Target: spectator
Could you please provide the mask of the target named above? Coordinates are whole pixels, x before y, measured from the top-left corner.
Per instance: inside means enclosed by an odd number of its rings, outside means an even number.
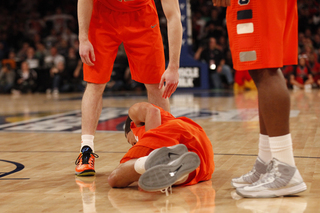
[[[21,64],[21,68],[18,72],[16,83],[16,84],[14,87],[13,93],[25,93],[34,92],[37,85],[36,84],[37,74],[34,70],[30,69],[27,62],[25,61],[24,60]]]
[[[50,70],[50,75],[52,79],[52,84],[53,94],[55,95],[59,94],[59,90],[61,83],[61,77],[65,71],[64,63],[63,61],[59,61],[57,65],[53,66]]]
[[[311,71],[307,65],[306,64],[307,55],[299,55],[299,59],[298,64],[299,65],[295,66],[293,73],[290,77],[290,82],[293,86],[294,89],[310,89],[314,81],[313,78]]]
[[[56,12],[54,15],[48,16],[43,19],[46,21],[51,21],[53,26],[54,26],[54,30],[59,33],[62,33],[66,28],[67,30],[67,22],[73,20],[73,17],[70,15],[62,13],[62,12],[61,8],[58,8],[57,7]]]
[[[293,75],[294,67],[293,65],[286,65],[288,66],[284,66],[281,70],[283,74],[286,81],[287,87],[291,89],[292,89],[292,86],[290,82],[291,75]]]
[[[0,93],[10,93],[10,92],[13,87],[15,79],[15,73],[13,69],[11,69],[11,65],[9,64],[5,64],[2,68],[0,72]]]
[[[68,52],[68,56],[66,57],[65,68],[64,72],[61,75],[62,79],[62,83],[61,92],[81,91],[83,91],[83,85],[81,79],[79,80],[81,73],[82,66],[82,62],[79,56],[73,47],[70,47]]]
[[[27,50],[27,54],[26,61],[28,64],[30,69],[38,69],[39,67],[39,60],[35,55],[35,51],[33,47],[29,47]]]
[[[57,47],[58,53],[64,57],[67,57],[69,49],[69,46],[67,40],[65,40],[61,38],[58,44],[57,43]]]
[[[319,85],[320,75],[320,63],[315,59],[314,55],[310,55],[309,58],[308,65],[310,69],[314,79],[315,84],[317,84],[314,86],[319,86],[320,84]]]
[[[56,47],[51,47],[50,51],[50,55],[46,56],[44,60],[45,66],[45,67],[50,69],[51,68],[54,66],[58,67],[59,62],[63,62],[64,64],[65,60],[65,59],[62,55],[58,54],[57,49]]]
[[[216,39],[218,39],[224,34],[222,28],[223,27],[217,26],[215,25],[213,21],[208,21],[210,22],[207,22],[205,29],[205,38],[209,38],[210,39],[212,37]]]
[[[37,43],[36,46],[35,56],[39,61],[39,67],[42,68],[44,67],[44,62],[45,58],[48,53],[48,52],[45,47],[44,44],[40,43]]]
[[[303,55],[304,53],[307,57],[308,60],[312,55],[315,59],[316,60],[318,60],[318,56],[316,52],[315,52],[312,44],[310,41],[310,44],[306,44],[304,47],[304,50]]]
[[[2,65],[4,65],[9,64],[12,69],[15,70],[16,68],[16,60],[17,60],[15,52],[12,50],[10,51],[8,56],[10,56],[6,59],[3,59],[2,61]]]
[[[56,45],[58,40],[58,36],[56,31],[55,29],[51,29],[50,34],[51,35],[49,35],[44,39],[45,43],[46,46],[48,47],[52,47]]]
[[[217,89],[222,88],[222,77],[226,78],[228,88],[232,87],[233,81],[233,77],[231,69],[226,63],[225,65],[225,60],[221,51],[217,48],[216,39],[212,37],[209,40],[209,47],[205,48],[202,46],[198,49],[194,56],[195,60],[202,60],[206,62],[208,64],[210,72],[211,79],[213,86],[213,88]]]
[[[62,35],[62,39],[66,40],[69,46],[72,46],[77,39],[78,41],[78,37],[77,34],[73,33],[68,27],[62,34],[61,37]]]
[[[19,51],[17,55],[18,60],[20,61],[24,61],[27,57],[27,51],[30,46],[28,42],[24,42],[22,47]]]

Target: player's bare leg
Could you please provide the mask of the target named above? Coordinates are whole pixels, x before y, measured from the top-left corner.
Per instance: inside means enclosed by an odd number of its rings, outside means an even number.
[[[149,102],[158,106],[162,108],[166,111],[170,112],[170,105],[169,98],[162,98],[163,90],[164,92],[164,87],[161,88],[163,89],[159,89],[159,84],[145,84],[147,91],[148,96],[148,100]]]
[[[101,113],[102,107],[102,95],[105,88],[106,84],[100,84],[88,83],[82,99],[82,134],[85,135],[94,135],[95,133],[99,118]]]
[[[285,80],[280,70],[281,69],[274,68],[272,69],[254,70],[249,72],[255,83],[258,91],[259,111],[263,122],[260,125],[260,129],[266,133],[271,137],[279,136],[289,134],[289,123],[290,103],[290,99],[287,87],[286,88]]]
[[[93,142],[94,136],[102,108],[102,95],[106,84],[100,84],[88,83],[82,100],[82,139],[80,153],[76,161],[76,175],[86,176],[89,175],[94,175],[95,171],[94,166],[95,158],[99,156],[94,153],[94,144]]]

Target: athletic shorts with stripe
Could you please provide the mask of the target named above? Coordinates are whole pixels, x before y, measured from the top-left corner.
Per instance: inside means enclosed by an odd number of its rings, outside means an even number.
[[[297,1],[291,0],[270,0],[266,1],[254,0],[231,0],[231,5],[227,9],[227,26],[229,37],[230,47],[235,70],[251,70],[269,68],[278,68],[287,65],[297,64],[298,44],[297,46],[298,34],[298,28]]]
[[[84,80],[88,82],[100,84],[107,83],[110,79],[113,67],[113,64],[117,54],[119,45],[123,43],[128,58],[132,79],[139,82],[149,84],[155,84],[160,82],[162,74],[165,70],[165,66],[164,51],[157,12],[153,1],[137,11],[125,12],[112,10],[107,7],[98,0],[94,0],[94,5],[89,30],[89,40],[93,46],[96,59],[93,66],[83,65],[84,69]]]

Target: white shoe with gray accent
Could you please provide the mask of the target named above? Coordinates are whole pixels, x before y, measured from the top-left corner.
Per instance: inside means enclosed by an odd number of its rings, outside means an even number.
[[[147,170],[139,179],[139,185],[143,190],[148,191],[159,191],[164,190],[173,185],[180,179],[186,175],[187,175],[196,169],[200,164],[200,158],[196,153],[192,152],[187,152],[182,155],[177,159],[173,161],[168,164],[157,165]]]
[[[266,174],[262,175],[262,177],[256,182],[248,186],[242,187],[236,189],[237,194],[243,197],[262,198],[276,197],[280,196],[291,195],[305,191],[307,187],[302,178],[297,168],[289,165],[280,161],[275,158],[269,163]]]
[[[241,177],[235,178],[232,179],[231,184],[234,188],[242,187],[247,186],[259,180],[262,174],[265,174],[268,165],[263,162],[258,156],[256,160],[256,161],[251,171],[246,174],[242,175]]]
[[[188,151],[187,147],[183,144],[180,144],[169,147],[164,147],[157,149],[154,150],[149,154],[147,159],[145,163],[145,170],[147,170],[157,165],[166,164],[167,164],[172,161],[178,159],[180,156]]]

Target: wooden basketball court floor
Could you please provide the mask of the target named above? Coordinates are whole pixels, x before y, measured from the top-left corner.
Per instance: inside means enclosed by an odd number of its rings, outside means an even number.
[[[230,184],[231,178],[239,176],[250,170],[255,161],[258,151],[258,143],[257,94],[255,90],[238,94],[229,91],[203,91],[193,92],[177,91],[170,100],[172,111],[175,116],[184,115],[190,117],[203,127],[212,143],[215,155],[214,159],[216,168],[211,180],[193,186],[173,188],[173,194],[166,196],[160,192],[148,193],[139,191],[136,183],[126,189],[112,189],[107,182],[107,177],[118,164],[120,159],[130,147],[120,129],[128,109],[134,103],[148,100],[144,94],[106,94],[103,100],[103,109],[98,131],[95,138],[95,152],[100,156],[96,161],[97,176],[79,179],[74,176],[75,161],[79,152],[80,144],[80,117],[81,94],[61,94],[57,97],[38,94],[14,96],[10,95],[0,95],[0,212],[18,213],[23,212],[176,212],[273,212],[320,212],[320,90],[308,91],[290,91],[291,99],[291,130],[296,164],[308,187],[307,191],[294,196],[266,199],[246,199],[235,195],[235,191]]]

